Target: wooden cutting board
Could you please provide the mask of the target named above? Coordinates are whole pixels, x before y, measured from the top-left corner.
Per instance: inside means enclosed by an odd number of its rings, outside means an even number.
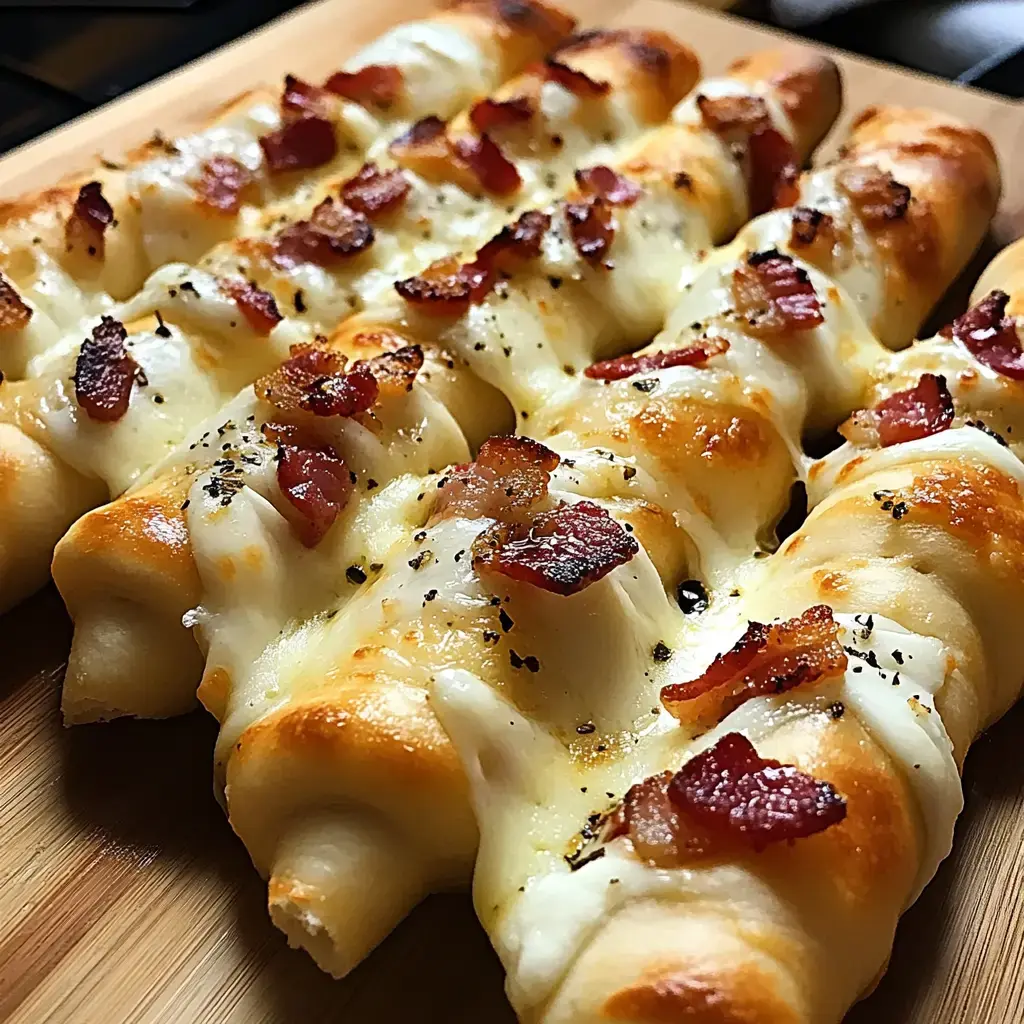
[[[430,899],[347,981],[333,982],[286,944],[264,915],[264,889],[210,794],[213,723],[200,713],[164,723],[125,722],[63,731],[57,718],[58,692],[71,629],[52,587],[0,621],[0,1022],[91,1024],[226,1024],[339,1022],[509,1024],[513,1019],[501,992],[501,972],[463,894]],[[967,762],[967,809],[960,821],[956,851],[901,926],[890,970],[876,992],[850,1014],[847,1024],[1018,1024],[1024,1020],[1024,764],[1017,735],[1024,723],[1022,707],[981,740]],[[0,160],[0,196],[36,187],[143,140],[157,127],[170,135],[200,121],[216,104],[256,82],[276,82],[287,69],[314,78],[336,68],[343,57],[386,27],[429,10],[428,0],[325,0]],[[877,101],[931,105],[958,114],[991,134],[1000,150],[1008,190],[987,252],[1024,233],[1024,106],[844,56],[848,118]],[[774,42],[771,33],[667,0],[567,0],[585,22],[657,26],[692,44],[712,73],[742,53]],[[954,310],[977,274],[977,265],[949,300]]]

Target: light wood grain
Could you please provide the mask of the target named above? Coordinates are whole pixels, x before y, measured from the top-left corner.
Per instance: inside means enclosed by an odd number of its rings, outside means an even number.
[[[224,1024],[415,1021],[419,1024],[513,1024],[501,992],[501,973],[463,895],[429,899],[349,980],[332,983],[303,955],[289,950],[265,917],[263,888],[211,795],[210,766],[214,727],[201,713],[163,724],[127,722],[62,731],[57,717],[58,693],[70,630],[56,594],[50,589],[0,621],[0,1019],[15,1024]],[[978,744],[967,763],[967,805],[954,854],[900,927],[891,968],[874,995],[850,1013],[847,1024],[1019,1024],[1024,1018],[1024,913],[1019,896],[1024,879],[1024,765],[1017,738],[1024,716],[1020,708]],[[170,134],[200,122],[216,105],[251,84],[275,82],[286,69],[317,78],[387,25],[428,10],[429,0],[327,0],[0,160],[0,194],[12,195],[88,166],[100,149],[112,156],[146,138],[157,127]],[[992,97],[843,56],[849,106],[844,121],[869,103],[894,102],[933,105],[965,117],[991,133],[999,146],[1008,185],[990,249],[1024,232],[1024,108]],[[573,0],[568,4],[588,20],[663,27],[691,43],[712,73],[736,56],[771,41],[758,27],[660,1]],[[962,301],[973,275],[969,272],[952,302]]]

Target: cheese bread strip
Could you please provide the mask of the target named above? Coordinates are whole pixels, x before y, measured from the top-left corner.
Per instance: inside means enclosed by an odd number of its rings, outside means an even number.
[[[296,195],[313,179],[348,166],[350,171],[378,139],[384,144],[419,118],[429,115],[447,117],[545,54],[571,31],[574,20],[534,0],[513,5],[499,0],[464,0],[430,18],[395,27],[353,57],[319,89],[290,77],[280,98],[265,88],[245,94],[218,111],[204,130],[172,141],[159,135],[121,163],[106,162],[95,172],[0,207],[0,271],[3,275],[0,327],[0,369],[9,376],[23,375],[28,360],[87,317],[134,293],[151,270],[173,260],[193,261],[218,241],[239,233],[265,203]]]
[[[16,423],[68,465],[65,478],[98,477],[116,496],[245,383],[276,365],[287,355],[287,342],[311,339],[313,331],[330,328],[349,308],[454,246],[478,247],[506,216],[509,195],[469,195],[451,181],[435,185],[410,172],[367,163],[355,176],[327,181],[336,198],[317,193],[306,205],[307,219],[270,214],[273,229],[218,246],[197,268],[172,263],[152,275],[142,292],[116,311],[129,324],[159,318],[162,341],[146,345],[133,336],[128,344],[150,391],[134,390],[123,416],[96,427],[67,395],[67,381],[81,356],[81,337],[73,335],[30,363],[30,380],[5,386],[4,409],[17,409]],[[551,195],[553,186],[562,185],[571,162],[598,156],[640,134],[649,117],[662,119],[696,78],[696,58],[661,33],[624,31],[580,38],[550,60],[564,75],[600,75],[601,94],[578,101],[571,90],[534,72],[512,80],[508,86],[539,104],[525,135],[547,141],[560,132],[561,172],[541,181],[525,159],[520,165],[528,199]],[[7,599],[12,602],[44,578],[45,533],[36,527],[32,552],[21,552],[19,565],[35,567],[22,586],[13,573],[3,573]],[[83,507],[45,510],[53,541]],[[23,463],[27,475],[34,472],[42,484],[59,471],[55,461],[44,466],[36,459]],[[457,178],[461,165],[449,158],[447,178]],[[32,479],[18,480],[21,493],[32,494]],[[555,113],[545,116],[541,102],[555,105]],[[159,410],[147,399],[158,394]],[[502,104],[500,97],[478,103]],[[185,324],[184,332],[165,328]],[[255,333],[246,321],[258,320]]]
[[[723,1006],[727,1019],[838,1020],[876,975],[888,952],[897,915],[947,852],[960,792],[944,731],[914,724],[929,717],[928,696],[965,657],[942,636],[953,662],[935,641],[899,633],[901,627],[935,635],[923,624],[946,614],[948,578],[922,595],[916,624],[896,612],[914,591],[913,571],[890,538],[870,540],[905,577],[891,588],[892,603],[837,603],[849,616],[836,625],[828,609],[815,609],[780,626],[734,626],[726,614],[707,622],[706,646],[677,651],[673,635],[663,647],[663,666],[629,677],[612,674],[602,689],[622,694],[617,716],[585,722],[587,738],[566,743],[561,697],[550,707],[518,707],[472,670],[437,675],[437,711],[468,769],[482,835],[474,885],[477,908],[509,972],[509,994],[522,1019],[551,1021],[648,1020],[697,1014],[707,1005]],[[783,605],[782,619],[827,599],[866,560],[846,518],[813,553],[805,584],[784,569],[787,551],[799,563],[808,539],[798,533],[743,587],[750,596],[732,615],[766,621]],[[774,829],[742,797],[769,794],[782,762],[807,812]],[[899,665],[879,665],[881,643],[899,644],[908,657],[898,694],[844,719],[843,708],[866,704],[865,689],[889,673],[885,694],[893,694]],[[944,401],[927,402],[925,392],[896,400],[892,408],[918,430],[922,419],[946,426]],[[893,759],[909,756],[931,774],[921,808]],[[854,359],[864,387],[877,368],[910,358],[917,345],[894,357],[875,347],[876,366]],[[869,610],[892,619],[870,643],[851,614]],[[876,482],[873,498],[900,521],[902,492]],[[990,149],[980,143],[972,155],[952,124],[932,136],[951,139],[961,160],[977,160]],[[849,964],[849,976],[824,987],[819,974],[827,962]],[[660,696],[667,713],[647,726],[635,717],[636,705],[658,706]],[[772,844],[818,833],[799,853]],[[609,814],[594,792],[626,800]],[[873,728],[889,730],[880,750],[870,743]],[[881,417],[877,430],[887,438],[895,412]],[[855,474],[868,455],[845,454]],[[985,224],[966,226],[976,244]],[[878,846],[865,845],[874,828],[882,831]],[[969,244],[952,238],[947,244],[969,254]],[[763,372],[751,378],[775,383],[777,376]],[[821,587],[811,600],[811,579]]]
[[[586,306],[613,271],[580,271],[590,279],[578,289],[568,276],[565,290],[574,296],[563,305],[552,305],[556,278],[529,267],[506,283],[516,299],[505,302],[493,293],[455,322],[477,327],[479,342],[457,344],[437,335],[428,321],[420,322],[417,332],[393,317],[364,314],[346,321],[333,340],[357,358],[376,340],[391,345],[420,344],[440,372],[431,372],[431,385],[444,385],[439,397],[454,413],[474,446],[494,430],[507,429],[505,401],[499,395],[506,387],[517,397],[528,380],[559,382],[566,377],[561,360],[551,373],[552,354],[546,338],[554,331],[540,333],[548,319],[559,332],[574,331],[580,344],[583,329],[606,330],[601,321],[586,319]],[[134,545],[91,544],[85,534],[93,520],[88,516],[77,524],[57,550],[53,573],[79,626],[67,678],[65,710],[74,721],[78,708],[90,707],[94,716],[103,706],[102,688],[115,678],[119,697],[103,714],[130,713],[133,707],[122,703],[124,695],[143,678],[136,668],[146,656],[121,633],[124,642],[116,655],[107,643],[102,658],[92,656],[90,617],[103,615],[96,582],[103,579],[103,590],[112,597],[121,593],[115,583],[124,559],[136,566],[140,560]],[[655,148],[662,154],[663,172],[673,177],[687,172],[698,185],[680,199],[681,211],[692,211],[693,233],[701,238],[714,231],[716,238],[734,229],[747,204],[742,196],[734,202],[726,197],[743,188],[739,161],[714,131],[703,123],[698,107],[684,100],[678,122],[652,133],[653,140],[639,144],[641,153]],[[796,153],[801,159],[823,132],[839,107],[835,66],[799,51],[771,52],[747,63],[737,79],[706,83],[707,95],[759,98],[778,115],[782,131],[795,134]],[[631,276],[675,277],[686,252],[670,251],[672,274],[662,264],[640,255],[649,228],[639,214],[631,223],[631,248],[638,250],[628,263]],[[544,302],[546,321],[524,326],[534,331],[533,340],[520,343],[515,361],[501,354],[519,335],[518,325],[532,300]],[[474,374],[466,352],[478,361],[489,343],[494,354],[488,357],[496,368],[511,367],[494,385]],[[72,554],[76,546],[94,553],[107,563],[88,572],[64,572],[64,558],[78,565]],[[186,707],[192,696],[194,659],[188,659],[183,668],[177,706]],[[136,515],[134,503],[115,504],[102,514],[102,521]],[[180,598],[186,591],[184,579],[172,582],[162,574],[154,574],[151,587],[166,586]],[[667,307],[668,287],[632,285],[642,295],[658,294],[663,309]],[[507,316],[509,344],[501,342],[495,320]],[[540,369],[525,379],[520,371],[534,358]],[[178,618],[191,604],[182,605],[178,616],[168,621],[167,629],[179,631]],[[97,679],[85,667],[103,663],[106,672]],[[501,247],[515,247],[516,237],[500,236]],[[716,199],[730,204],[728,212],[716,213]],[[139,531],[125,523],[124,537],[135,537]],[[715,220],[711,228],[698,226],[705,215]],[[591,361],[584,351],[578,358],[582,366]],[[670,150],[665,139],[674,140],[678,149]],[[746,83],[747,74],[765,76]],[[627,234],[619,231],[620,246]],[[165,608],[162,598],[152,603]],[[133,601],[140,589],[132,587]]]

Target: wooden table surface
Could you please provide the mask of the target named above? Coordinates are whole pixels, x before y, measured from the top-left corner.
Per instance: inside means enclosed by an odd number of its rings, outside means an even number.
[[[57,716],[59,687],[71,629],[52,587],[0,621],[0,1022],[90,1024],[223,1024],[415,1021],[419,1024],[510,1024],[513,1018],[501,994],[501,973],[464,895],[434,897],[421,906],[349,979],[335,983],[286,945],[265,915],[265,890],[211,795],[212,722],[200,712],[169,722],[123,722],[64,731]],[[970,753],[965,780],[967,803],[954,853],[901,926],[889,972],[875,993],[851,1012],[846,1024],[1020,1024],[1024,1019],[1024,758],[1020,754],[1024,707],[1011,714]],[[11,195],[90,164],[100,149],[112,156],[147,137],[157,125],[168,134],[198,122],[217,102],[258,81],[275,82],[286,69],[313,77],[334,69],[346,54],[391,24],[429,10],[429,0],[327,0],[0,160],[0,194]],[[848,118],[875,102],[917,103],[946,109],[989,131],[999,147],[1008,189],[987,252],[1024,233],[1024,108],[1004,100],[844,57]],[[661,26],[693,45],[712,73],[740,53],[771,43],[764,30],[663,0],[568,0],[586,22]],[[977,264],[954,291],[947,308],[956,309],[977,273]]]

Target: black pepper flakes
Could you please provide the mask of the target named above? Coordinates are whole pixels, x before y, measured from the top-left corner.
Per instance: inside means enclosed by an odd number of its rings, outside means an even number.
[[[348,582],[354,585],[361,585],[367,580],[367,574],[359,565],[350,565],[346,570],[345,574]]]
[[[435,589],[431,589],[424,594],[424,605],[435,600],[438,595],[438,591]]]
[[[159,310],[154,310],[158,325],[154,332],[158,336],[162,338],[169,338],[173,335],[171,331],[166,325]]]
[[[494,630],[483,630],[483,639],[485,644],[497,644],[500,640],[500,634]]]
[[[594,723],[588,722],[577,726],[576,728],[576,732],[581,735],[588,735],[593,733],[596,731],[596,727]]]
[[[842,718],[845,711],[845,707],[843,703],[839,701],[835,701],[830,705],[828,710],[831,718],[835,720],[838,720]]]
[[[652,655],[655,661],[663,663],[671,659],[673,652],[664,642],[659,640],[653,648]]]
[[[709,597],[705,588],[701,581],[695,579],[683,580],[678,586],[676,594],[677,601],[684,614],[701,614],[709,608]]]
[[[503,632],[507,633],[514,627],[514,621],[508,614],[504,608],[499,608],[499,619]]]
[[[408,561],[408,565],[414,570],[418,570],[427,562],[433,559],[433,552],[429,549],[424,549]]]
[[[659,381],[655,378],[645,378],[632,382],[632,387],[640,392],[648,394],[653,392],[658,386]]]

